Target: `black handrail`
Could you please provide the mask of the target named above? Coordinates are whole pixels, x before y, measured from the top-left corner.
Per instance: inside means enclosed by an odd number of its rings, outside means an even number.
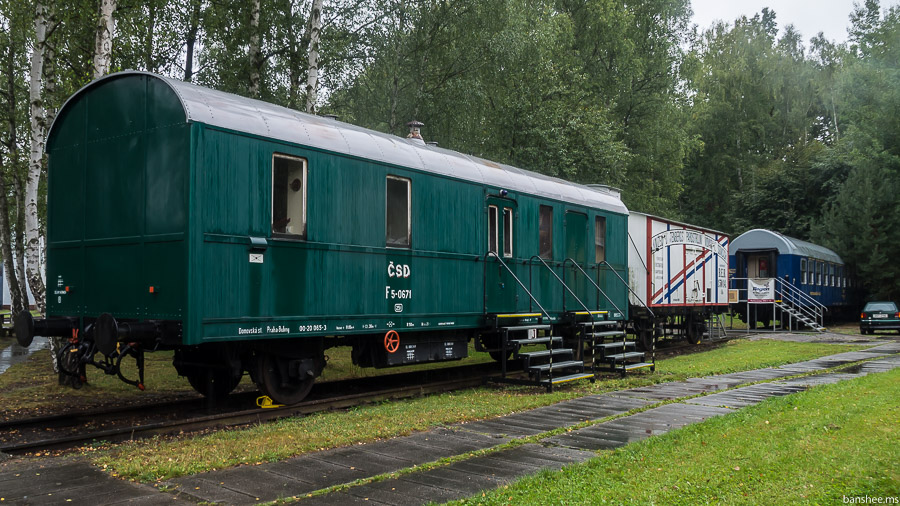
[[[598,265],[605,265],[620,281],[636,298],[641,304],[650,314],[652,318],[655,318],[655,315],[648,305],[630,286],[618,273],[612,265],[608,262],[604,260],[604,261],[598,263]],[[599,269],[598,274],[599,276]]]
[[[565,268],[566,264],[571,261],[573,266],[577,267],[580,272],[584,275],[587,280],[591,282],[598,291],[598,292],[604,296],[617,311],[623,314],[624,313],[615,303],[600,287],[573,258],[567,258],[563,263],[563,267]]]
[[[557,280],[575,299],[590,315],[590,309],[580,299],[556,273],[539,255],[534,255],[529,260],[532,266],[534,258],[538,259]],[[563,294],[563,310],[566,311],[565,296],[565,291]],[[529,266],[529,280],[531,284],[531,270]]]
[[[594,332],[594,322],[591,310],[587,306],[556,273],[539,255],[534,255],[529,260],[529,285],[531,285],[532,277],[531,273],[534,259],[540,260],[539,261],[575,299],[587,313],[591,321],[591,331]],[[584,362],[584,332],[580,332],[577,347],[580,356]],[[552,385],[553,372],[552,368],[553,356],[551,351],[550,360],[551,368],[548,377]],[[563,293],[563,311],[566,312],[565,295],[565,290]],[[593,353],[591,358],[593,359]]]
[[[496,253],[489,251],[484,255],[485,263],[485,277],[486,279],[487,259],[488,257],[492,256],[497,259],[500,263],[515,280],[525,291],[533,302],[538,306],[543,314],[550,320],[552,320],[552,318],[530,291],[519,279],[501,258]],[[484,312],[487,313],[486,307],[487,303],[487,284],[485,278],[484,287]]]

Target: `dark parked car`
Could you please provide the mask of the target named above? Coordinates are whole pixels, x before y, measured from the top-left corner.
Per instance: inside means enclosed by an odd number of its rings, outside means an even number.
[[[866,304],[860,316],[860,332],[863,334],[871,334],[876,330],[896,330],[900,331],[900,313],[897,306],[894,302],[880,301],[878,302],[870,302]]]

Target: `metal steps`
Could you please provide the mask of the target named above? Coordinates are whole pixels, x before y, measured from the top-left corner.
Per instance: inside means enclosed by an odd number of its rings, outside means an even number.
[[[636,341],[615,341],[607,343],[598,343],[594,345],[594,350],[608,350],[620,348],[629,349],[636,349]]]
[[[643,359],[646,353],[640,352],[635,351],[633,352],[626,352],[609,355],[603,357],[604,360],[610,362],[614,364],[617,362],[632,359]]]
[[[564,369],[571,369],[580,368],[583,372],[584,364],[582,361],[572,360],[566,360],[568,361],[554,362],[530,366],[525,369],[530,373],[545,373],[549,371],[554,371]]]
[[[589,332],[585,335],[596,338],[617,337],[623,337],[626,335],[625,331],[619,330],[614,331]]]
[[[545,324],[523,324],[512,320],[510,325],[497,327],[501,341],[501,360],[503,376],[495,380],[505,382],[543,386],[549,389],[558,384],[583,379],[593,379],[594,375],[591,371],[585,372],[585,361],[576,359],[576,350],[569,347],[563,347],[564,337],[551,334],[553,326]],[[522,360],[523,368],[530,380],[519,380],[506,377],[507,365],[507,355],[502,353],[503,348],[511,352],[514,359]],[[523,348],[536,345],[544,346],[545,349],[523,351]],[[536,335],[542,332],[552,335]],[[534,337],[520,337],[527,334]]]
[[[547,344],[551,342],[556,343],[561,343],[563,339],[561,336],[548,336],[544,337],[540,337],[521,339],[511,339],[507,342],[514,346],[524,346],[542,344]]]
[[[551,380],[544,380],[543,384],[548,385],[555,385],[583,379],[594,379],[594,373],[575,373],[577,374],[566,375],[568,376],[555,377]]]
[[[819,333],[825,332],[826,331],[825,327],[821,325],[810,315],[802,311],[802,308],[791,306],[782,302],[775,302],[776,306],[784,313],[789,314],[792,319],[801,323],[805,326],[814,330]]]

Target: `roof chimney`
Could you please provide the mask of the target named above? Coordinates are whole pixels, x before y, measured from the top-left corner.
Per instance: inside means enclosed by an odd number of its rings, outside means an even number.
[[[416,120],[412,120],[406,124],[409,128],[409,134],[407,135],[407,139],[424,143],[423,139],[420,132],[420,128],[425,126],[423,123]]]

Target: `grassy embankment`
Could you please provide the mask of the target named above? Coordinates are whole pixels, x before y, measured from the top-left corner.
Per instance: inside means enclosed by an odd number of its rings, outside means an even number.
[[[541,389],[508,386],[471,389],[407,400],[381,403],[338,412],[323,413],[301,418],[288,419],[244,429],[221,431],[196,437],[148,439],[104,448],[85,448],[82,452],[90,455],[97,464],[114,474],[142,481],[152,481],[238,465],[275,461],[311,451],[392,437],[445,424],[491,417],[537,407],[580,396],[686,378],[760,368],[805,360],[859,348],[850,346],[769,341],[739,341],[726,344],[707,352],[676,357],[658,362],[656,374],[633,374],[621,380],[617,377],[592,384],[585,382],[570,385],[548,394]]]
[[[149,352],[145,354],[145,392],[124,383],[115,376],[110,376],[93,367],[87,367],[88,383],[77,390],[67,386],[59,386],[57,376],[50,370],[50,357],[48,349],[36,352],[23,363],[15,365],[0,376],[0,419],[37,415],[42,413],[97,408],[112,404],[121,405],[140,403],[154,403],[165,399],[176,398],[199,397],[185,378],[178,376],[172,364],[173,351]],[[399,369],[381,369],[363,368],[353,365],[348,347],[328,350],[329,362],[319,382],[351,378],[370,377],[396,373]],[[460,362],[445,362],[404,367],[402,372],[458,366]],[[464,363],[471,364],[493,361],[486,353],[477,353],[470,344],[470,358]],[[125,377],[138,378],[134,360],[129,358],[122,362]],[[240,391],[257,389],[246,374],[236,390]],[[11,345],[14,338],[5,338]]]
[[[687,505],[713,503],[732,504],[843,504],[845,497],[900,497],[900,402],[900,370],[895,370],[773,399],[757,405],[612,451],[602,452],[599,458],[555,472],[548,471],[455,504],[660,504]]]

